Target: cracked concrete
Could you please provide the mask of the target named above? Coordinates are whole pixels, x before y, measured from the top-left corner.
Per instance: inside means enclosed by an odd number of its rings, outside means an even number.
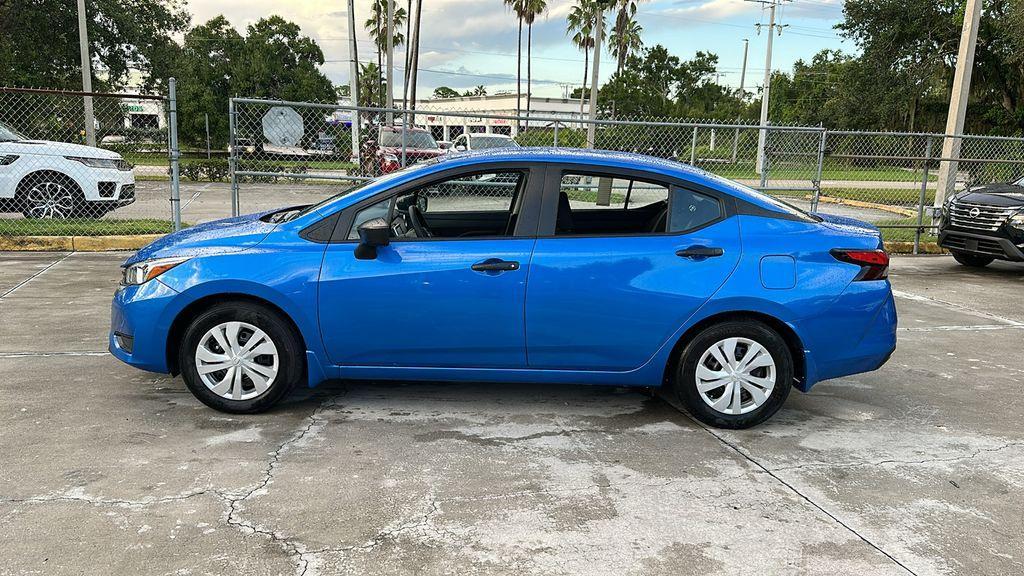
[[[0,354],[0,575],[107,573],[156,574],[890,574],[941,575],[1024,573],[1024,438],[1020,328],[1024,321],[1018,297],[1024,269],[999,264],[982,271],[965,270],[946,258],[895,258],[893,277],[901,321],[900,348],[881,371],[821,384],[810,395],[794,394],[774,420],[751,431],[708,430],[644,391],[600,387],[347,382],[299,392],[270,414],[240,417],[216,413],[196,402],[177,379],[135,371],[103,354],[110,297],[123,254],[0,254]]]

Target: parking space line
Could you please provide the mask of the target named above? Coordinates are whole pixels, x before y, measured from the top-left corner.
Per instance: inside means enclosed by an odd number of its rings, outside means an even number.
[[[835,514],[829,511],[806,495],[766,466],[736,445],[725,438],[716,431],[698,421],[687,413],[688,418],[714,438],[778,482],[808,504],[822,513],[844,528],[860,540],[881,554],[912,576],[918,576],[915,572],[877,544],[867,538],[841,519]]]
[[[953,325],[926,327],[902,327],[898,328],[899,331],[914,332],[958,331],[985,331],[994,330],[1017,329],[1024,328],[1024,324],[1017,325],[1005,324],[999,324],[997,325]]]
[[[108,351],[80,351],[78,352],[0,352],[0,358],[15,358],[38,357],[71,356],[106,356],[110,354]]]
[[[0,299],[2,299],[16,291],[55,266],[68,258],[76,252],[69,252],[57,260],[51,263],[45,267],[0,295]]]
[[[953,311],[962,312],[1003,323],[1005,325],[1012,327],[1024,327],[1024,322],[1019,321],[1007,318],[987,312],[977,310],[958,304],[925,296],[893,289],[892,292],[895,297],[922,303],[947,309]]]

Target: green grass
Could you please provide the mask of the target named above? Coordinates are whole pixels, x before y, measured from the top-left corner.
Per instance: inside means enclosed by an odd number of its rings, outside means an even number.
[[[886,226],[917,226],[917,217],[910,217],[908,218],[900,218],[886,219],[873,222],[873,224],[879,227],[882,233],[883,240],[889,242],[914,242],[916,228],[886,228]],[[937,238],[934,234],[935,228],[925,228],[921,236],[921,242],[936,242]],[[930,219],[926,216],[922,222],[926,226],[930,223]]]
[[[596,204],[598,197],[598,190],[576,189],[570,189],[565,191],[569,200]],[[625,201],[625,195],[618,193],[610,193],[610,204],[617,205],[622,205]]]
[[[87,236],[165,234],[172,231],[173,225],[171,221],[155,219],[138,219],[114,220],[81,218],[60,220],[48,219],[10,219],[0,220],[0,234],[14,236]]]
[[[917,170],[906,170],[896,167],[875,167],[869,168],[849,166],[833,161],[826,161],[823,167],[821,179],[825,181],[830,180],[853,180],[858,181],[921,182],[921,172]],[[698,159],[698,166],[713,173],[727,178],[741,180],[760,180],[751,161],[732,164],[701,163]],[[782,165],[769,168],[769,180],[808,180],[808,186],[817,169],[811,163],[797,166]],[[933,170],[929,175],[929,181],[936,181],[936,176]]]
[[[918,203],[920,193],[919,189],[866,188],[823,188],[821,192],[822,196],[891,205],[906,208],[915,209]],[[931,205],[934,199],[935,190],[927,190],[925,196],[925,205]]]
[[[255,158],[246,156],[239,159],[240,169],[244,169],[246,162],[263,164],[270,163],[283,167],[290,167],[307,166],[312,169],[327,170],[348,170],[357,168],[357,164],[347,161],[326,159],[312,155],[308,159],[300,160],[276,160],[272,157]],[[168,158],[165,154],[153,153],[126,153],[123,157],[134,165],[157,166],[168,166]],[[183,157],[178,160],[181,166],[209,161],[204,157]],[[226,162],[228,157],[222,156],[214,156],[212,160],[220,159]]]

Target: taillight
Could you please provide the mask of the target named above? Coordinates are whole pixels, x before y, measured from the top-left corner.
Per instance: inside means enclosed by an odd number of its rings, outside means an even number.
[[[830,253],[838,260],[844,262],[861,266],[861,270],[853,280],[857,281],[880,280],[887,278],[889,265],[889,255],[883,250],[867,250],[833,249]]]

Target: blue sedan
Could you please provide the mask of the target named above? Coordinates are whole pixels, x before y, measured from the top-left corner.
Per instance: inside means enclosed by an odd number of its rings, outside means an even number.
[[[793,387],[806,393],[818,381],[878,369],[896,346],[896,310],[887,276],[889,260],[877,229],[855,220],[809,214],[746,187],[685,165],[641,155],[564,149],[511,148],[448,156],[380,177],[320,203],[202,224],[164,237],[127,259],[112,309],[110,351],[122,361],[145,370],[182,375],[187,386],[205,405],[231,413],[253,413],[269,409],[299,383],[312,386],[329,379],[568,383],[667,388],[694,417],[713,426],[743,429],[764,421],[779,409]]]

